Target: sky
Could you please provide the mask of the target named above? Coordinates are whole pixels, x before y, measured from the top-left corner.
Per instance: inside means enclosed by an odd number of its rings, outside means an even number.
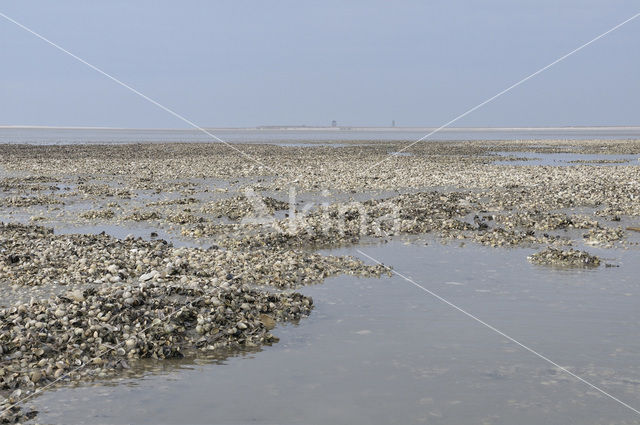
[[[248,127],[266,125],[330,125],[332,119],[345,126],[389,126],[394,119],[398,126],[440,126],[640,11],[640,2],[619,0],[347,1],[107,1],[13,1],[0,2],[0,11],[202,127]],[[186,124],[0,16],[0,125],[96,126],[142,128],[187,128]],[[455,123],[461,127],[640,125],[640,17]]]

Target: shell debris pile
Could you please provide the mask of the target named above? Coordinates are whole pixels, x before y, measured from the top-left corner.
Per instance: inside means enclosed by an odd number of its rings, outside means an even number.
[[[140,359],[191,356],[237,347],[257,347],[278,340],[270,331],[278,321],[295,321],[309,314],[314,303],[295,289],[341,274],[370,277],[389,273],[385,267],[366,265],[357,258],[322,254],[318,251],[403,237],[469,242],[495,247],[543,248],[528,259],[537,264],[596,267],[600,260],[583,250],[585,245],[606,249],[638,250],[637,228],[640,222],[640,164],[613,162],[608,154],[640,155],[640,140],[597,140],[571,141],[528,141],[427,142],[414,145],[404,155],[388,156],[405,148],[406,142],[342,142],[337,146],[242,144],[236,147],[257,161],[250,161],[219,144],[165,144],[44,146],[0,144],[0,286],[0,395],[5,406],[70,371],[73,379],[95,379],[115,375]],[[531,165],[536,162],[519,159],[523,152],[576,155],[568,166]],[[25,421],[31,413],[13,409],[1,421]],[[582,161],[580,154],[599,154],[600,160]]]
[[[599,258],[584,251],[576,250],[572,249],[564,250],[553,248],[547,248],[528,257],[531,262],[538,264],[571,267],[598,267],[601,262]]]

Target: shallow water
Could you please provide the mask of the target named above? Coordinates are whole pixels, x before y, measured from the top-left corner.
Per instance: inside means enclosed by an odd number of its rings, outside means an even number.
[[[216,142],[212,137],[198,130],[192,129],[176,130],[111,129],[36,128],[0,128],[0,143],[61,144],[97,144],[187,142]],[[240,143],[245,142],[274,143],[286,146],[299,146],[301,141],[404,140],[415,141],[432,132],[434,128],[338,128],[310,129],[301,128],[281,129],[211,129],[210,132],[226,142]],[[610,128],[562,128],[540,129],[480,129],[446,128],[430,136],[427,140],[526,140],[559,139],[571,140],[584,139],[640,139],[640,127],[622,128]]]
[[[510,152],[496,152],[498,158],[503,157],[513,157],[513,160],[496,160],[494,164],[501,165],[549,166],[575,166],[579,165],[602,166],[640,165],[640,156],[632,154],[593,154],[571,153],[548,153],[526,152]],[[601,161],[616,161],[614,162],[599,162]]]
[[[301,289],[315,300],[315,310],[297,325],[281,325],[273,331],[282,341],[248,356],[230,358],[221,363],[172,362],[165,370],[149,372],[141,379],[123,379],[93,386],[65,387],[42,394],[31,403],[40,413],[36,420],[45,423],[297,423],[320,424],[332,423],[531,424],[562,424],[639,423],[636,414],[398,277],[369,280],[344,276],[326,280],[324,284]],[[364,252],[390,265],[417,282],[633,406],[640,407],[640,311],[637,307],[640,269],[636,251],[591,249],[593,253],[613,258],[622,267],[591,270],[561,270],[530,265],[526,259],[531,249],[495,249],[471,245],[442,245],[436,242],[406,244],[398,242],[360,247]],[[359,255],[354,248],[329,251],[330,253]]]

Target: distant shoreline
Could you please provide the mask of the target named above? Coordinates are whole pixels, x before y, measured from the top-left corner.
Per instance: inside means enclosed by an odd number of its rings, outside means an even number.
[[[324,131],[379,131],[410,132],[421,131],[430,132],[438,129],[438,127],[371,127],[349,126],[326,127],[314,126],[261,126],[257,127],[201,127],[208,131]],[[449,127],[438,130],[441,132],[454,132],[458,131],[489,132],[538,131],[626,131],[635,130],[640,131],[640,126],[567,126],[563,127]],[[36,126],[14,125],[0,125],[0,130],[90,130],[113,131],[143,131],[160,132],[164,131],[181,132],[201,131],[195,128],[135,128],[113,127],[69,126]]]

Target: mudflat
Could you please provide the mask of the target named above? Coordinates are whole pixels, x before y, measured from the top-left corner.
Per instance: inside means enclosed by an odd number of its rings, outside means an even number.
[[[386,279],[394,265],[381,266],[356,255],[330,254],[326,251],[406,240],[417,247],[426,240],[495,248],[495,256],[505,255],[509,247],[533,248],[535,252],[522,258],[561,274],[564,269],[622,268],[621,252],[637,251],[640,221],[640,140],[537,141],[475,141],[419,143],[406,150],[407,142],[342,142],[338,145],[281,146],[264,144],[147,144],[50,146],[0,145],[0,282],[1,286],[0,390],[5,408],[52,384],[105,380],[132,373],[140,362],[227,356],[238,350],[251,351],[278,342],[277,324],[302,320],[313,312],[314,300],[300,289],[343,274]],[[16,406],[3,413],[8,422],[32,419],[36,412]]]

